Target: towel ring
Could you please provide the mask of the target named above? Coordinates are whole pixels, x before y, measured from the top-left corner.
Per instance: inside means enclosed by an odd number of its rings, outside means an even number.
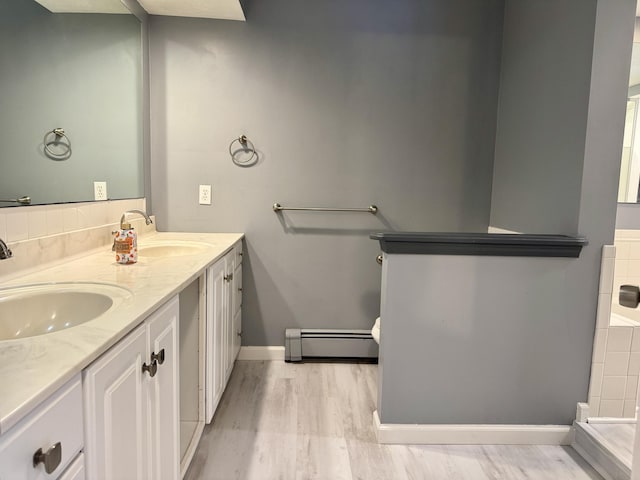
[[[56,128],[46,133],[43,140],[45,154],[52,159],[61,160],[67,159],[71,156],[72,152],[70,139],[67,137],[63,128]],[[49,148],[54,145],[56,146],[61,145],[63,148],[63,152],[58,154]],[[52,140],[48,140],[51,134],[55,135]],[[65,142],[61,142],[64,138]]]
[[[241,137],[235,139],[230,143],[229,148],[229,153],[231,157],[233,162],[237,165],[244,166],[251,166],[257,158],[257,153],[254,144],[244,135],[239,136]],[[235,155],[240,151],[251,152],[251,156],[246,160],[239,160]],[[233,150],[233,147],[236,142],[240,144],[240,148]]]

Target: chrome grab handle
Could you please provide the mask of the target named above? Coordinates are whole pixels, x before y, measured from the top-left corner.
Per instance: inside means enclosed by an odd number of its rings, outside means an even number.
[[[148,372],[151,378],[155,376],[157,372],[158,364],[156,360],[153,360],[149,366],[145,363],[143,363],[142,368],[143,373]]]
[[[633,285],[621,285],[619,292],[619,301],[620,305],[625,307],[632,308],[637,308],[640,303],[640,287]]]
[[[151,357],[151,361],[157,361],[158,364],[161,365],[164,363],[165,359],[165,350],[163,347],[163,349],[158,352],[159,353],[152,352]]]
[[[378,255],[376,258],[376,262],[380,265],[382,265],[383,260],[383,256],[382,255]]]
[[[55,471],[58,466],[61,464],[62,452],[61,442],[57,442],[44,453],[41,447],[33,454],[33,467],[36,468],[40,463],[44,464],[45,473],[50,474]]]

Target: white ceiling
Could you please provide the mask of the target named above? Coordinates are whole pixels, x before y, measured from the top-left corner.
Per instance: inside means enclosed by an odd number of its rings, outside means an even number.
[[[120,14],[130,14],[130,12],[120,0],[35,0],[41,5],[53,13],[97,13]]]
[[[239,0],[138,0],[141,5],[149,14],[158,15],[209,18],[245,21],[245,17],[240,4]]]

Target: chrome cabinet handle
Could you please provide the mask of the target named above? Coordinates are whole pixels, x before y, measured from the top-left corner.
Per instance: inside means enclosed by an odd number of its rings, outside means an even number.
[[[230,282],[233,278],[233,273],[229,273],[231,274],[226,275],[223,277],[225,281]]]
[[[50,474],[55,471],[58,466],[61,464],[62,452],[61,442],[58,442],[52,446],[45,452],[40,448],[33,454],[33,467],[36,468],[40,463],[44,464],[45,473]]]
[[[383,256],[382,255],[378,255],[376,258],[377,263],[380,265],[382,265],[383,260]]]
[[[151,378],[155,376],[157,372],[158,364],[156,360],[153,360],[149,366],[145,363],[143,363],[142,368],[143,373],[148,372]]]
[[[161,365],[164,363],[165,359],[165,350],[163,347],[163,349],[158,352],[159,353],[152,352],[151,357],[151,361],[157,361],[158,364]]]

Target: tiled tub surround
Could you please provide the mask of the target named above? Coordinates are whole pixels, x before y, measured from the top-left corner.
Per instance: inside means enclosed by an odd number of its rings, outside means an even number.
[[[605,246],[603,249],[598,307],[593,353],[591,380],[589,392],[589,417],[634,418],[638,391],[638,380],[640,373],[640,311],[621,307],[617,298],[620,285],[627,284],[640,285],[640,231],[630,230],[616,230],[615,246]]]
[[[15,340],[0,341],[0,435],[7,430],[38,404],[117,342],[161,305],[203,273],[207,267],[224,255],[243,234],[150,233],[141,235],[140,245],[154,241],[184,240],[206,243],[211,247],[192,255],[172,257],[143,257],[134,265],[117,265],[110,244],[109,225],[66,235],[87,235],[103,242],[103,246],[79,258],[70,257],[62,262],[58,259],[51,263],[41,265],[36,272],[31,264],[31,272],[1,283],[1,287],[24,284],[54,282],[104,282],[128,288],[134,294],[130,301],[94,320],[72,328],[50,334]],[[47,239],[48,245],[40,245],[40,259],[52,259],[56,257],[50,250],[65,250],[58,245],[70,239],[63,234]],[[41,244],[42,238],[11,245],[17,257],[25,253],[20,247],[35,248],[27,244]],[[12,259],[1,262],[11,265]]]

